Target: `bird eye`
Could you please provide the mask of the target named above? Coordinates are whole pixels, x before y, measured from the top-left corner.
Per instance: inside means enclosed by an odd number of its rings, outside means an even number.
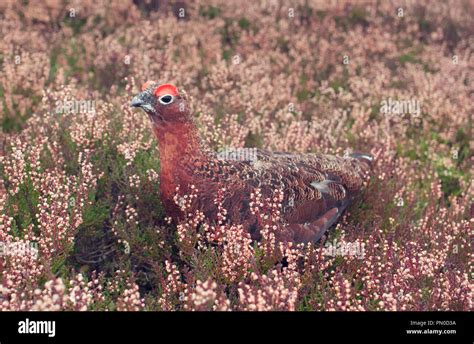
[[[169,95],[164,95],[160,97],[159,100],[160,103],[166,105],[171,103],[173,99],[173,96]]]

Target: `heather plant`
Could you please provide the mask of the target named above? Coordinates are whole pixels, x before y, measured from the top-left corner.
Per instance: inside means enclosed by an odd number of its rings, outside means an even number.
[[[472,91],[474,35],[472,25],[473,7],[469,1],[418,2],[368,1],[227,1],[159,2],[158,8],[145,1],[76,1],[50,0],[43,2],[2,1],[0,7],[0,201],[0,310],[188,310],[345,310],[473,310],[473,287],[469,267],[472,263],[473,189]],[[281,190],[276,189],[272,198],[264,198],[256,187],[250,205],[261,226],[262,240],[255,243],[241,225],[228,223],[222,200],[225,185],[213,196],[219,210],[216,218],[206,218],[203,213],[188,211],[180,223],[173,225],[163,210],[159,194],[159,153],[146,116],[130,108],[130,101],[147,79],[174,83],[184,91],[204,141],[214,150],[263,148],[294,152],[317,152],[346,155],[359,150],[374,154],[373,176],[365,191],[321,241],[303,246],[279,241],[275,234],[281,210]],[[191,209],[195,191],[185,194],[177,189],[174,201],[183,210]]]

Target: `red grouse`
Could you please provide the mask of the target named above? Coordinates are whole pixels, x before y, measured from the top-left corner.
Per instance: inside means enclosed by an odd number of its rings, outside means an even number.
[[[198,190],[193,207],[201,211],[210,219],[215,219],[218,209],[214,201],[219,190],[225,189],[222,203],[227,212],[228,222],[235,224],[242,224],[254,240],[260,240],[259,219],[251,212],[251,194],[258,188],[263,198],[273,197],[275,190],[283,191],[283,198],[281,211],[282,233],[278,233],[278,239],[299,242],[314,242],[319,240],[330,226],[339,218],[344,210],[356,195],[360,193],[369,178],[372,158],[369,154],[354,154],[348,157],[341,157],[319,154],[285,153],[254,149],[252,159],[223,159],[221,155],[204,147],[184,96],[171,84],[160,85],[149,81],[142,86],[142,92],[135,96],[131,103],[131,107],[141,107],[148,115],[152,124],[152,129],[158,141],[160,157],[160,188],[162,201],[166,212],[175,222],[184,215],[173,200],[178,186],[181,194],[191,194],[192,185]]]

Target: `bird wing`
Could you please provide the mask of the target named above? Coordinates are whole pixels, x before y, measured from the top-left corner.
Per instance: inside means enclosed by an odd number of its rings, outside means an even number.
[[[281,239],[299,242],[318,241],[325,232],[339,217],[356,194],[361,191],[370,171],[370,165],[365,155],[354,157],[340,157],[321,154],[285,153],[256,150],[251,154],[245,157],[249,160],[238,159],[240,152],[227,152],[226,156],[217,156],[201,161],[197,160],[193,167],[193,176],[203,176],[201,188],[207,188],[208,194],[214,194],[211,185],[207,181],[213,181],[226,188],[226,205],[230,216],[236,220],[244,222],[249,215],[249,194],[258,187],[264,198],[272,197],[275,191],[283,191],[282,212],[282,218],[286,232],[281,235]],[[212,200],[206,199],[204,203],[208,204]]]
[[[349,204],[355,195],[359,193],[368,177],[370,166],[366,159],[350,157],[341,157],[319,154],[301,154],[275,153],[259,150],[257,159],[253,164],[253,168],[256,172],[262,192],[267,195],[278,189],[283,191],[282,218],[286,225],[288,239],[299,242],[317,241],[338,218]]]

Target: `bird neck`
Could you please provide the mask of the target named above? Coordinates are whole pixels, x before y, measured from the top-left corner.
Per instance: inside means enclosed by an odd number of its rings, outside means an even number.
[[[158,141],[158,145],[160,153],[161,164],[166,163],[172,163],[173,165],[186,162],[187,158],[194,157],[202,154],[202,144],[196,125],[191,122],[176,122],[178,123],[153,125],[153,131]]]
[[[192,160],[205,155],[203,147],[196,125],[191,121],[185,122],[181,122],[153,124],[153,131],[158,140],[158,144],[160,157],[160,181],[161,189],[165,197],[172,197],[175,191],[177,186],[183,187],[187,188],[191,176],[185,172],[191,170],[185,167],[190,166]]]

